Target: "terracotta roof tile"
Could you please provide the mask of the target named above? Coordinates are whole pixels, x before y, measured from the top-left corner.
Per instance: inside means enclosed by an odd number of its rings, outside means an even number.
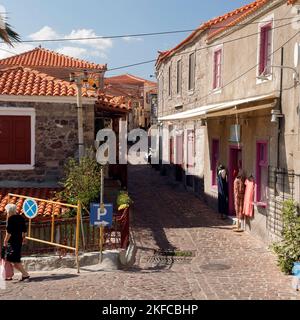
[[[99,70],[106,70],[107,66],[105,65],[92,63],[79,59],[71,57],[49,50],[42,48],[34,48],[36,49],[27,52],[0,60],[0,67],[2,66],[6,67],[11,66],[36,67],[42,67],[65,68],[76,69]]]
[[[105,83],[108,84],[128,84],[144,86],[153,86],[157,85],[157,83],[129,74],[122,74],[124,75],[120,75],[111,77],[105,79]]]
[[[229,27],[233,27],[251,14],[268,3],[273,0],[257,0],[223,15],[212,19],[205,23],[201,25],[192,33],[185,39],[171,50],[164,51],[160,52],[157,60],[156,65],[159,65],[162,61],[168,57],[172,56],[176,51],[194,39],[199,33],[203,31],[207,31],[207,40],[211,40],[211,39],[225,30]],[[298,0],[287,0],[287,4],[294,4]]]
[[[96,103],[96,107],[98,106],[101,110],[101,107],[113,109],[118,110],[125,112],[130,112],[131,110],[131,105],[130,103],[126,103],[126,100],[124,96],[112,96],[105,94],[100,94]]]
[[[0,188],[0,216],[4,217],[5,206],[8,202],[8,193],[22,195],[35,198],[44,199],[53,199],[56,192],[60,190],[59,188]],[[39,216],[45,217],[54,215],[58,216],[63,214],[66,212],[66,208],[62,208],[61,206],[57,205],[53,206],[52,204],[48,204],[44,202],[38,202],[38,210]],[[23,198],[11,197],[9,202],[17,205],[17,214],[23,214],[22,208],[24,200]]]
[[[15,67],[8,69],[4,70],[0,70],[0,95],[33,96],[54,96],[58,97],[75,96],[77,95],[76,85],[69,82],[58,79],[41,72],[29,68],[19,67]],[[83,97],[92,98],[96,98],[97,94],[95,90],[91,90],[83,89]]]

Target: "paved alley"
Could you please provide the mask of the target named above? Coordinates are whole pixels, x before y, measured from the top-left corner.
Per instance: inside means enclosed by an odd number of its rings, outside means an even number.
[[[268,251],[265,245],[246,233],[234,233],[229,221],[220,220],[218,215],[193,195],[187,192],[179,185],[162,176],[152,168],[143,166],[129,167],[129,188],[134,201],[134,214],[132,218],[133,232],[138,249],[137,260],[135,266],[128,270],[95,273],[83,270],[79,277],[73,270],[58,270],[57,272],[32,274],[32,280],[28,283],[9,283],[6,290],[0,290],[0,299],[300,299],[300,294],[291,289],[291,278],[282,274],[276,265],[276,257]],[[163,260],[153,259],[153,252],[158,249],[171,249],[191,251],[195,254],[192,259],[184,262],[173,259],[170,263]]]

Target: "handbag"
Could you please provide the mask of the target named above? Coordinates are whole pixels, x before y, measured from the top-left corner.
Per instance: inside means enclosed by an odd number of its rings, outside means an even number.
[[[0,279],[5,280],[10,279],[14,276],[14,272],[13,267],[11,263],[3,259],[1,259],[0,268]]]
[[[9,260],[9,259],[13,254],[13,250],[10,244],[9,243],[7,247],[3,246],[2,245],[1,252],[1,259],[5,260]]]

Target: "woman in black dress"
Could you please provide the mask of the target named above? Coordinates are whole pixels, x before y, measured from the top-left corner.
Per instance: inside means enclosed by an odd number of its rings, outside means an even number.
[[[8,204],[5,208],[8,215],[7,225],[6,230],[6,235],[4,241],[4,247],[6,247],[7,253],[7,261],[11,262],[17,270],[21,272],[22,276],[21,281],[29,279],[29,275],[24,268],[21,262],[21,252],[22,246],[25,240],[26,232],[27,233],[25,220],[23,216],[16,214],[16,209],[17,209],[16,205],[12,204]]]

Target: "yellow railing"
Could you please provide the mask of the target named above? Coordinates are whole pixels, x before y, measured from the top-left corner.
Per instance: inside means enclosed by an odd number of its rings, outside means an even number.
[[[76,209],[77,213],[76,224],[76,228],[75,247],[68,246],[57,243],[54,241],[55,235],[55,217],[54,212],[52,212],[51,229],[51,236],[50,241],[47,241],[31,237],[31,227],[32,219],[29,219],[28,232],[28,237],[25,239],[32,241],[45,244],[70,250],[75,251],[77,268],[77,272],[80,273],[79,258],[79,252],[80,230],[80,223],[82,206],[79,200],[77,205],[73,205],[59,202],[31,197],[9,193],[8,196],[8,203],[10,203],[10,198],[13,197],[24,199],[32,199],[38,202],[43,202],[64,207]]]

